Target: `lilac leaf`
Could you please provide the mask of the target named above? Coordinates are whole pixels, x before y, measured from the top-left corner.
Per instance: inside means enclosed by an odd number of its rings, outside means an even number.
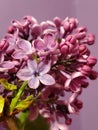
[[[17,86],[8,82],[6,79],[0,79],[0,83],[4,88],[8,90],[12,90],[12,91],[17,89]]]
[[[0,97],[0,116],[1,116],[3,111],[5,100],[1,95]]]

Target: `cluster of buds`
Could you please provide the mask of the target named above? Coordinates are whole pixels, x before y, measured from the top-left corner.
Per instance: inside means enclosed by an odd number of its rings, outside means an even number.
[[[78,27],[78,20],[75,18],[68,18],[68,17],[63,20],[57,17],[54,18],[53,21],[46,21],[39,23],[37,21],[34,17],[30,16],[26,16],[19,21],[16,20],[12,21],[11,25],[8,29],[7,33],[4,38],[0,42],[0,99],[3,103],[0,112],[1,117],[6,116],[12,116],[26,109],[30,110],[29,111],[29,120],[35,120],[39,114],[43,116],[51,125],[51,130],[66,130],[66,124],[70,125],[72,119],[68,116],[71,114],[78,113],[82,106],[82,101],[78,100],[78,96],[82,93],[82,89],[87,87],[89,85],[88,78],[92,80],[96,79],[98,74],[93,68],[97,62],[96,58],[91,55],[88,45],[93,45],[95,40],[94,34],[87,34],[87,27]],[[63,117],[63,122],[61,120]]]

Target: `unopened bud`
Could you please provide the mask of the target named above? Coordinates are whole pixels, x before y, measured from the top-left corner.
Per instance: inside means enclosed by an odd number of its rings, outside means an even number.
[[[65,31],[69,31],[70,29],[70,27],[69,18],[65,18],[67,19],[64,19],[63,23],[62,23],[65,30]]]
[[[95,57],[91,56],[89,56],[87,60],[88,65],[93,66],[97,63],[97,59]]]
[[[85,54],[86,53],[88,49],[87,48],[84,44],[81,44],[79,47],[79,51],[81,54]]]
[[[61,53],[66,54],[68,53],[68,46],[67,45],[63,45],[61,48]]]
[[[87,39],[88,42],[86,42],[90,45],[94,44],[95,40],[95,36],[92,34],[88,34]]]
[[[34,35],[40,35],[41,31],[41,29],[39,25],[37,24],[35,24],[32,26],[31,33],[32,35],[36,34]]]
[[[92,70],[89,76],[89,77],[91,80],[95,80],[98,76],[98,72],[97,72],[93,70]]]
[[[78,109],[80,109],[84,106],[83,105],[82,101],[78,100],[77,99],[75,103]]]
[[[84,65],[82,68],[81,72],[85,75],[89,75],[91,71],[91,67],[87,65]]]
[[[81,27],[77,28],[76,32],[79,33],[83,32],[87,32],[87,28],[85,27]]]
[[[72,123],[72,119],[71,118],[67,118],[65,123],[68,125],[70,125]]]
[[[5,50],[8,48],[9,44],[6,40],[7,39],[2,39],[0,42],[0,50],[4,51]]]
[[[57,27],[60,27],[61,23],[61,19],[59,17],[55,17],[53,20]]]

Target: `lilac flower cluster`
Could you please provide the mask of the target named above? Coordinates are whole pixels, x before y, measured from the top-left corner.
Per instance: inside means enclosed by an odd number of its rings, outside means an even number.
[[[65,124],[69,125],[71,123],[71,119],[68,115],[79,112],[82,107],[82,101],[78,100],[78,96],[82,93],[82,89],[87,87],[89,83],[88,78],[92,80],[97,78],[97,72],[93,68],[97,61],[95,57],[91,55],[88,45],[93,45],[95,40],[94,34],[87,34],[87,27],[78,27],[78,20],[75,18],[68,18],[68,17],[63,20],[57,17],[54,18],[53,21],[46,21],[39,23],[37,21],[34,17],[30,16],[26,16],[19,21],[16,20],[12,21],[11,25],[8,29],[6,36],[0,41],[0,78],[4,78],[11,83],[13,83],[18,86],[20,81],[27,81],[28,83],[26,90],[24,95],[25,97],[32,94],[34,97],[38,96],[37,100],[29,106],[30,112],[29,119],[35,119],[38,115],[39,112],[51,125],[51,130],[65,130],[67,129]],[[4,90],[0,91],[0,93],[3,95]],[[62,118],[66,119],[64,120],[66,121],[62,122]],[[39,92],[42,94],[38,97]]]

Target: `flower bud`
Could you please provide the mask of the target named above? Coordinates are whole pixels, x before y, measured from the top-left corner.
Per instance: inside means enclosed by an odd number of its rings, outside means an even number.
[[[12,23],[12,25],[20,30],[24,29],[22,28],[22,24],[18,21],[17,20],[13,20]]]
[[[75,26],[73,27],[77,27],[78,23],[78,20],[75,18],[70,18],[69,21],[71,23]]]
[[[87,32],[87,28],[85,27],[79,27],[76,31],[77,33],[86,32]]]
[[[89,46],[90,45],[94,44],[95,40],[95,36],[92,34],[88,34],[87,38],[87,42]]]
[[[43,22],[40,23],[40,26],[42,30],[44,30],[48,28],[48,23],[47,23],[43,21]]]
[[[12,34],[16,31],[16,27],[10,26],[9,25],[7,32],[11,34]]]
[[[86,37],[87,29],[85,27],[81,27],[77,29],[76,32],[75,37],[79,40],[84,39],[82,38]]]
[[[98,76],[98,72],[97,72],[93,70],[92,70],[89,76],[89,77],[91,80],[95,80]]]
[[[72,123],[72,119],[71,118],[67,118],[65,123],[68,125],[70,125]]]
[[[76,100],[75,104],[79,110],[80,109],[84,106],[83,105],[82,101],[78,100]]]
[[[67,54],[68,52],[68,46],[67,45],[63,45],[61,48],[61,53],[63,54]]]
[[[87,88],[89,84],[87,80],[86,79],[82,81],[81,87],[86,88]]]
[[[38,24],[34,24],[31,29],[31,34],[34,35],[40,35],[41,31],[41,29],[39,25]]]
[[[7,39],[2,39],[0,42],[0,50],[4,51],[8,48],[9,44],[6,40]]]
[[[25,20],[30,23],[35,24],[37,24],[37,20],[32,16],[26,16],[22,19]]]
[[[76,33],[75,37],[79,40],[83,39],[86,35],[86,32],[79,32],[81,33]]]
[[[53,20],[57,27],[60,27],[61,23],[61,19],[59,17],[55,17]]]
[[[70,31],[71,31],[75,28],[76,28],[78,23],[77,19],[73,18],[71,18],[69,19],[70,27]]]
[[[87,53],[88,53],[88,47],[87,49],[86,45],[82,44],[79,46],[79,51],[81,55],[83,55]]]
[[[88,65],[93,66],[97,63],[97,59],[95,57],[91,56],[90,55],[87,59],[87,61]]]
[[[85,75],[89,75],[91,71],[91,67],[87,65],[84,65],[82,68],[81,72]]]
[[[64,19],[63,23],[62,23],[65,30],[65,31],[69,31],[70,29],[70,24],[68,20],[69,20],[69,18],[65,18],[67,19]]]
[[[72,44],[75,44],[76,43],[76,39],[73,35],[69,35],[66,37],[66,41],[68,41]]]

